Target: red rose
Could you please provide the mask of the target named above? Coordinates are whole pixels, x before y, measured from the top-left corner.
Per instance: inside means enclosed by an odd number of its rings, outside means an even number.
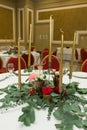
[[[59,86],[55,86],[53,89],[53,90],[55,93],[59,93]]]
[[[43,88],[42,91],[43,94],[47,95],[51,94],[52,90],[50,86],[47,86]]]

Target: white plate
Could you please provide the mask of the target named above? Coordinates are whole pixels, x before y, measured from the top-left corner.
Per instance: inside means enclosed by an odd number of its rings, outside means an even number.
[[[74,72],[73,71],[72,76],[80,78],[87,78],[87,73],[85,72]]]

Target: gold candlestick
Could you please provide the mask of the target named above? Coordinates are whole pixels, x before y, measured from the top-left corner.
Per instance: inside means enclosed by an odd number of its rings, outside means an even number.
[[[31,62],[31,45],[32,33],[32,24],[30,24],[30,29],[29,42],[29,46],[28,59],[28,65],[30,68]]]
[[[51,61],[51,54],[52,42],[52,14],[50,17],[50,35],[49,48],[49,67],[50,69]]]
[[[20,41],[19,43],[20,38],[18,41],[18,87],[20,91],[21,89],[21,67],[20,54]]]
[[[70,81],[72,77],[73,66],[74,58],[75,54],[74,56],[75,50],[75,45],[76,33],[74,33],[74,39],[72,49],[71,61],[70,66],[70,72],[69,77]]]
[[[62,82],[63,70],[63,48],[64,36],[62,31],[61,38],[61,50],[60,59],[60,63],[59,76],[59,93],[63,92],[62,91]]]

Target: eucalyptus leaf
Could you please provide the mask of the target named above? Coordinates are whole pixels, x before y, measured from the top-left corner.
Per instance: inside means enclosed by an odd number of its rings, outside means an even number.
[[[34,123],[35,119],[35,114],[34,110],[31,106],[27,106],[23,108],[22,109],[23,114],[19,117],[19,121],[24,122],[25,125],[28,126],[32,123]]]
[[[78,92],[82,94],[86,94],[87,93],[87,89],[85,88],[81,88],[83,89],[79,88],[78,91]]]
[[[76,103],[72,104],[71,105],[72,110],[76,112],[81,111],[80,106]]]
[[[87,127],[87,119],[83,121],[83,125]]]
[[[82,120],[78,119],[79,120],[75,120],[75,124],[78,128],[82,128]]]

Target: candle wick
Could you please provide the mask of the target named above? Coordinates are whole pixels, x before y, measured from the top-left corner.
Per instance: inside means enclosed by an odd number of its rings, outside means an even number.
[[[60,32],[63,34],[64,34],[64,30],[63,32],[62,28],[60,28]]]

